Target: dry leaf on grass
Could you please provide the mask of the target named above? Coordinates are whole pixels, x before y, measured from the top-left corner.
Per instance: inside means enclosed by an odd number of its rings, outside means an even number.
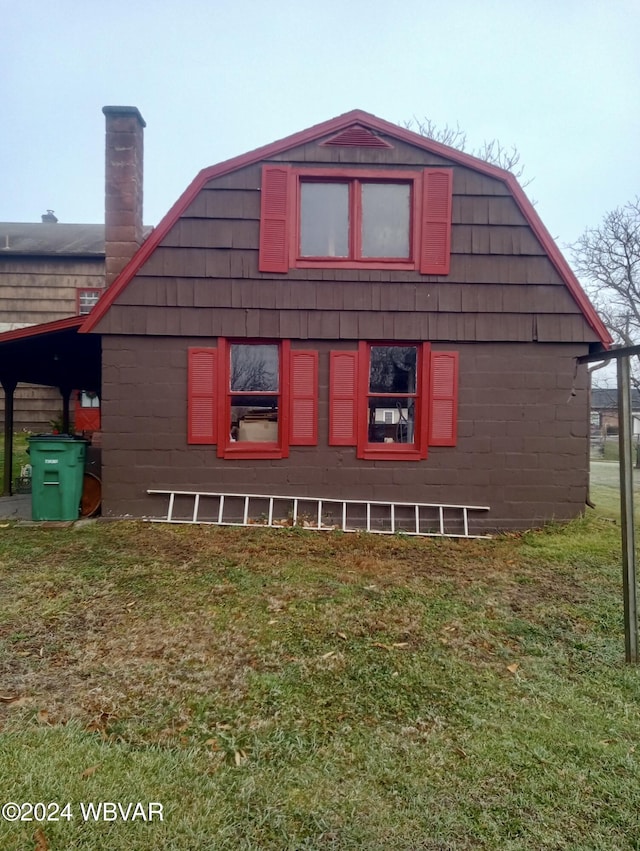
[[[505,667],[507,668],[507,669],[510,673],[515,674],[519,668],[519,664],[518,663],[514,663]]]
[[[84,770],[81,774],[81,778],[87,778],[92,776],[97,771],[101,764],[96,764]]]
[[[245,751],[241,749],[235,751],[234,756],[235,765],[240,766],[247,759],[247,755]]]
[[[38,828],[34,834],[34,839],[36,843],[34,851],[49,851],[49,845],[46,836],[41,828]]]

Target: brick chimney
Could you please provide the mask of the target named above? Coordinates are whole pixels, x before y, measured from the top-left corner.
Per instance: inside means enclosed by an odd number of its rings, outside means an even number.
[[[106,106],[102,108],[106,119],[105,193],[105,261],[106,287],[110,286],[141,245],[143,236],[143,129],[146,124],[137,108],[129,106]]]

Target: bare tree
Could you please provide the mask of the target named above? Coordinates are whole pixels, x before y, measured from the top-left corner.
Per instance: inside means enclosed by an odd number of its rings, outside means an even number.
[[[586,229],[580,238],[571,246],[574,268],[605,324],[617,343],[628,346],[640,344],[640,197],[606,214],[598,227]],[[637,367],[632,377],[633,385],[640,388],[640,374]]]
[[[418,119],[415,115],[411,120],[405,123],[405,127],[419,133],[428,138],[472,155],[489,163],[512,173],[520,182],[523,188],[531,183],[532,179],[522,180],[525,168],[521,161],[520,153],[515,145],[505,146],[495,138],[489,141],[485,140],[481,146],[468,150],[468,140],[466,132],[456,123],[455,127],[450,125],[439,126],[429,118]]]

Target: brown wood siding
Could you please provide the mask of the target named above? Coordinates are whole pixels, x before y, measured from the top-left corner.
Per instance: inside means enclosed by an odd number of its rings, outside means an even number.
[[[450,162],[446,158],[417,148],[403,141],[382,136],[390,144],[391,148],[375,148],[351,146],[340,147],[326,146],[317,141],[293,148],[273,157],[273,162],[291,162],[301,166],[306,165],[337,166],[341,167],[378,165],[386,167],[439,166],[448,166]]]
[[[65,258],[5,257],[0,256],[0,321],[4,330],[4,324],[11,323],[21,327],[75,315],[77,311],[77,289],[82,288],[104,288],[104,259],[99,257],[94,260]]]
[[[293,310],[329,309],[344,312],[382,310],[407,311],[425,313],[442,311],[484,313],[542,313],[542,309],[552,314],[563,313],[578,314],[578,309],[566,288],[548,284],[513,284],[507,288],[498,284],[451,284],[446,287],[424,285],[420,288],[405,282],[395,284],[355,282],[339,287],[318,287],[313,282],[299,281],[294,288],[286,281],[275,281],[266,287],[259,281],[244,281],[236,279],[181,279],[178,287],[168,278],[145,278],[144,286],[132,287],[123,293],[116,308],[123,306],[146,306],[192,308],[217,307]]]
[[[232,336],[252,338],[264,336],[278,338],[339,340],[343,339],[456,341],[496,341],[496,315],[492,313],[439,312],[419,314],[408,310],[402,313],[381,310],[361,311],[351,313],[318,309],[289,311],[249,308],[242,309],[228,308],[180,310],[156,306],[140,307],[113,306],[111,312],[126,334],[160,336]],[[556,341],[590,343],[595,337],[580,315],[548,316],[501,312],[499,340],[504,341],[529,341],[552,342]]]
[[[0,330],[4,331],[72,316],[77,314],[77,289],[82,288],[102,289],[104,285],[104,258],[99,256],[94,258],[5,256],[0,255]],[[14,395],[14,426],[16,430],[50,431],[50,421],[61,416],[62,403],[60,394],[56,389],[31,385],[19,385]],[[4,394],[0,392],[0,417],[4,416]]]
[[[243,461],[217,458],[215,447],[187,446],[186,397],[187,347],[202,344],[202,338],[111,336],[103,338],[104,515],[109,516],[152,516],[160,514],[159,499],[146,495],[147,488],[165,488],[302,495],[335,498],[438,502],[489,505],[491,510],[477,531],[523,527],[576,516],[583,509],[587,491],[588,402],[586,369],[581,368],[575,377],[575,357],[584,351],[583,345],[500,343],[460,344],[459,436],[457,447],[431,448],[426,461],[400,463],[357,460],[354,447],[328,447],[328,374],[330,349],[353,349],[353,344],[312,339],[299,346],[319,351],[319,442],[317,447],[291,447],[289,459]]]
[[[22,384],[16,388],[14,396],[14,431],[47,432],[51,431],[51,420],[62,420],[62,397],[58,389],[36,385]],[[0,412],[4,415],[4,394],[0,394]],[[14,476],[18,476],[20,471],[14,469]],[[70,405],[70,412],[73,416],[73,405]]]
[[[454,182],[451,271],[448,276],[423,276],[416,272],[351,269],[295,269],[282,276],[258,271],[261,166],[254,164],[208,182],[96,328],[103,333],[215,335],[223,322],[238,335],[256,334],[267,328],[273,337],[324,337],[335,332],[340,340],[364,332],[376,339],[391,331],[405,338],[427,328],[432,340],[578,341],[595,343],[597,339],[503,182],[434,156],[393,139],[393,149],[327,147],[313,142],[282,155],[280,161],[325,165],[380,165],[418,168],[436,164],[453,166]],[[172,308],[168,317],[159,318],[152,308]],[[215,316],[202,317],[203,309],[215,309]],[[384,319],[374,317],[375,310],[389,315]]]

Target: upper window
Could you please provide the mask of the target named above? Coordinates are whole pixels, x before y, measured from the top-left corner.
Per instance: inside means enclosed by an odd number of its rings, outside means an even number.
[[[79,288],[77,291],[77,310],[79,315],[86,315],[90,313],[92,308],[98,301],[102,292],[102,290],[98,288]]]
[[[452,169],[442,168],[419,170],[307,168],[265,165],[262,174],[259,267],[261,272],[284,273],[291,268],[330,268],[335,267],[375,269],[418,270],[423,274],[444,275],[449,274],[452,189]]]
[[[342,258],[355,260],[388,259],[410,260],[411,254],[412,182],[377,182],[355,179],[337,182],[300,179],[300,192],[299,256],[305,258]]]

